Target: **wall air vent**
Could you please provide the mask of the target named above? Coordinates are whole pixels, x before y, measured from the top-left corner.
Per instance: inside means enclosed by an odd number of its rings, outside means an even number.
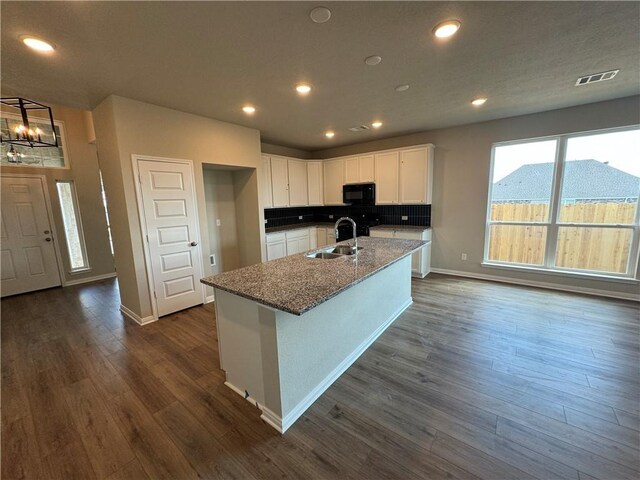
[[[359,125],[361,126],[356,126],[348,128],[349,131],[354,132],[359,132],[369,130],[369,127],[365,125]]]
[[[612,79],[616,76],[620,69],[588,75],[578,78],[575,85],[578,86],[599,82]]]

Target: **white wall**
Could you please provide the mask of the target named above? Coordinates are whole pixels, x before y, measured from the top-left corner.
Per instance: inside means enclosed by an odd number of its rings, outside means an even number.
[[[424,132],[355,145],[314,152],[315,158],[328,158],[383,149],[428,143],[436,144],[432,214],[433,239],[432,250],[432,267],[475,274],[496,276],[512,280],[535,282],[547,282],[574,287],[601,290],[623,295],[638,295],[638,285],[627,283],[506,270],[481,266],[483,256],[490,161],[492,144],[496,142],[640,124],[640,95],[614,100],[522,116]],[[461,252],[468,253],[467,261],[461,261]]]
[[[213,164],[248,168],[234,186],[236,204],[245,209],[237,220],[238,228],[243,233],[238,238],[241,266],[261,261],[264,234],[263,213],[258,181],[261,167],[259,131],[116,96],[108,96],[93,112],[98,150],[101,160],[107,194],[113,199],[111,211],[116,261],[122,304],[143,318],[152,315],[152,309],[143,252],[143,244],[136,199],[131,157],[133,154],[186,159],[194,162],[196,196],[198,205],[202,252],[210,251],[205,213],[206,207],[202,164]],[[205,276],[211,272],[208,260],[203,258]]]

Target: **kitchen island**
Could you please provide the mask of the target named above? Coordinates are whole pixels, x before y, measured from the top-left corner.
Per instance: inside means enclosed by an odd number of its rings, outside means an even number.
[[[423,241],[360,237],[358,254],[328,259],[310,258],[305,254],[299,254],[201,279],[202,283],[214,288],[216,316],[221,367],[226,373],[226,385],[256,405],[262,412],[262,418],[280,432],[285,432],[295,421],[366,349],[411,303],[411,254],[423,246]]]

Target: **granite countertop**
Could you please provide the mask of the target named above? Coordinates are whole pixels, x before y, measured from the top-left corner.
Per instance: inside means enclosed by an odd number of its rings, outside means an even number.
[[[422,226],[400,225],[378,225],[369,228],[372,230],[395,230],[416,231],[422,231],[430,229],[431,227]]]
[[[422,247],[426,242],[415,240],[405,240],[367,237],[358,237],[358,246],[362,247],[357,256],[345,256],[335,259],[325,260],[308,258],[303,254],[297,254],[208,277],[201,279],[202,283],[249,299],[270,307],[296,315],[301,315],[345,290],[369,277]]]
[[[305,222],[303,223],[294,224],[284,225],[286,226],[266,227],[264,232],[267,234],[279,232],[314,227],[333,227],[335,224],[335,222]]]

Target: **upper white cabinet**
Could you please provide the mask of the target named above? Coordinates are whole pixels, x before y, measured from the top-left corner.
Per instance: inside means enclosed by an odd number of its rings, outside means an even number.
[[[433,156],[433,146],[414,148],[400,151],[399,193],[399,202],[402,204],[430,204],[432,200],[432,196]]]
[[[263,208],[270,208],[273,206],[272,189],[271,170],[271,166],[270,157],[266,155],[261,155],[262,165],[262,192]]]
[[[375,180],[375,176],[374,155],[370,154],[371,155],[366,155],[350,157],[344,159],[344,184],[352,184],[374,182]]]
[[[399,160],[400,155],[398,151],[390,151],[388,152],[378,153],[374,154],[375,162],[376,204],[398,204],[399,194],[398,196]]]
[[[311,161],[307,163],[307,172],[308,194],[308,205],[323,205],[323,192],[324,188],[323,173],[323,162],[319,161]]]
[[[289,206],[289,187],[288,164],[288,160],[285,158],[275,156],[271,156],[271,171],[273,207],[285,207]]]
[[[342,192],[342,187],[344,183],[344,160],[342,158],[338,159],[324,161],[324,205],[340,205],[343,203]]]
[[[298,206],[304,206],[308,205],[308,188],[307,184],[308,180],[307,175],[307,164],[305,161],[288,159],[288,179],[289,201],[289,206],[293,207]]]

